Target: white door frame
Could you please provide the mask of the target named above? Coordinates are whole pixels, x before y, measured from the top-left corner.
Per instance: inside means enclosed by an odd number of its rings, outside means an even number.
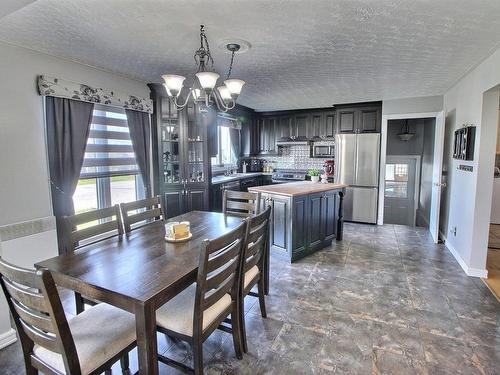
[[[382,115],[381,132],[380,172],[379,181],[379,193],[378,214],[377,225],[383,225],[384,197],[385,169],[386,163],[387,141],[387,128],[389,120],[412,119],[425,118],[436,118],[435,129],[435,146],[438,139],[443,137],[437,137],[438,134],[444,134],[444,114],[443,110],[438,112],[405,113],[399,114],[392,114]],[[442,154],[443,146],[441,143],[440,147],[434,147],[434,157],[437,153]],[[440,202],[440,196],[436,200],[439,208]]]
[[[419,190],[420,185],[421,155],[386,155],[386,161],[390,158],[398,158],[413,159],[416,161],[415,168],[415,176],[414,203],[413,222],[415,226],[416,220],[416,214],[418,207],[419,198],[420,192],[420,188]],[[382,188],[385,189],[385,180]],[[384,181],[385,179],[385,172],[384,174]],[[384,169],[385,171],[385,164]],[[384,197],[385,200],[385,194]],[[383,210],[382,213],[383,215]]]

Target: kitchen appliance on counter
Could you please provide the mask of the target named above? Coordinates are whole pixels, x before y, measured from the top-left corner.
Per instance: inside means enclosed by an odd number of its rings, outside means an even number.
[[[335,159],[337,165],[335,175],[335,182],[349,185],[346,190],[346,194],[344,200],[344,221],[352,221],[376,224],[377,218],[378,188],[380,145],[380,134],[340,134],[336,136],[336,148]]]
[[[311,147],[311,155],[309,155],[313,158],[331,158],[335,157],[335,145],[314,145],[314,143]]]
[[[253,158],[240,158],[238,164],[238,170],[243,173],[243,166],[246,162],[246,169],[245,173],[252,172],[262,172],[264,163],[264,159],[255,158],[251,157]]]
[[[276,169],[272,176],[272,183],[277,184],[291,182],[306,181],[307,172],[306,170],[284,169]]]
[[[327,182],[329,183],[333,183],[335,179],[334,175],[335,171],[335,160],[325,160],[325,162],[323,165],[323,169],[324,173],[321,176],[321,181],[325,183]]]

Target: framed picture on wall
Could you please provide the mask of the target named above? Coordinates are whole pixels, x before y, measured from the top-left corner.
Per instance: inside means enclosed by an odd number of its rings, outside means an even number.
[[[474,157],[474,150],[476,126],[467,126],[462,128],[455,131],[454,140],[454,149],[453,158],[461,160],[465,160],[472,161]]]

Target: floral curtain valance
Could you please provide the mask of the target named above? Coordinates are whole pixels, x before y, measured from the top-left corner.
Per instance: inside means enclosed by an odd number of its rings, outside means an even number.
[[[93,87],[45,75],[38,76],[38,87],[40,95],[58,97],[113,106],[149,113],[153,113],[153,104],[152,100],[122,93],[107,89]]]

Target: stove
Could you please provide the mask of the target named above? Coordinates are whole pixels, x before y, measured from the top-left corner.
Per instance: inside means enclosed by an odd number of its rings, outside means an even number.
[[[272,176],[272,183],[275,184],[291,182],[304,181],[306,180],[307,172],[306,170],[286,169],[276,169]]]

